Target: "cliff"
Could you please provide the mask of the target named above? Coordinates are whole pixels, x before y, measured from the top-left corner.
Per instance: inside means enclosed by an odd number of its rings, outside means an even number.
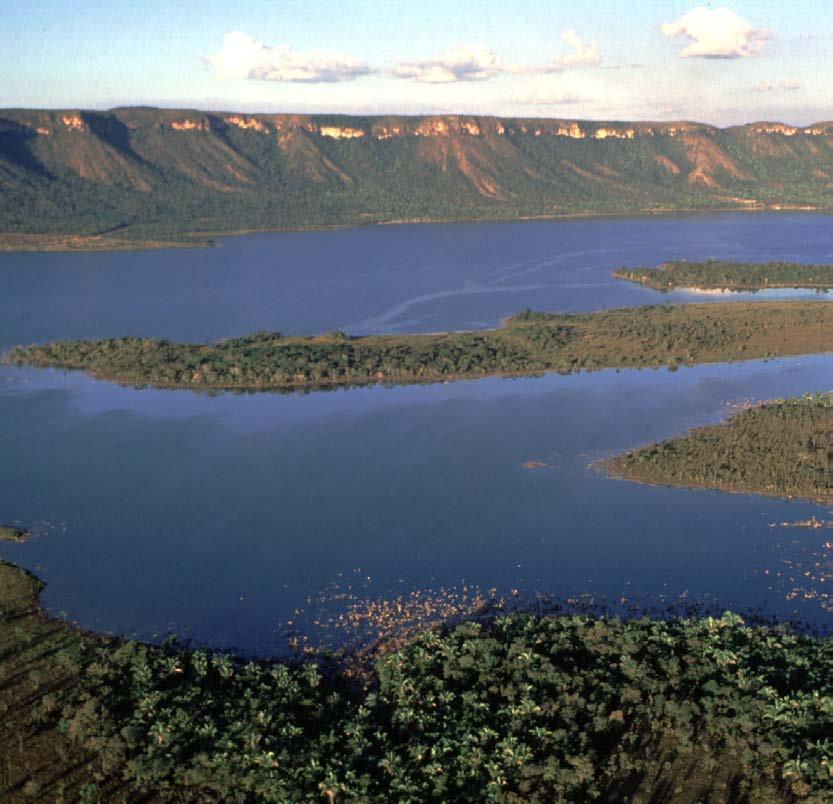
[[[103,112],[68,110],[0,110],[0,233],[90,234],[116,230],[126,237],[177,237],[187,233],[410,220],[437,220],[728,208],[833,207],[833,122],[800,127],[768,122],[724,129],[690,122],[639,123],[459,116],[403,117],[218,113],[145,108],[126,108]]]

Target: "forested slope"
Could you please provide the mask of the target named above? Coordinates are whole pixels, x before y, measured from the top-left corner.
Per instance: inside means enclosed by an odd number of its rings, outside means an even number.
[[[800,128],[764,123],[726,129],[693,123],[613,123],[455,116],[417,117],[365,117],[243,114],[128,107],[105,112],[0,110],[0,233],[108,233],[130,238],[175,237],[190,233],[407,220],[439,220],[702,209],[800,206],[833,207],[833,123]]]

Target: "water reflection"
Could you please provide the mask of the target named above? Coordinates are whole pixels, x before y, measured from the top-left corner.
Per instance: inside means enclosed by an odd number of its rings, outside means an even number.
[[[62,524],[22,545],[1,545],[0,555],[39,571],[48,582],[45,601],[54,612],[64,610],[86,626],[151,638],[172,629],[183,636],[258,653],[286,650],[286,620],[354,567],[363,568],[361,598],[404,602],[414,590],[474,589],[600,599],[638,599],[657,606],[685,595],[687,599],[805,619],[820,625],[830,622],[828,574],[815,570],[803,550],[809,542],[769,523],[826,517],[826,509],[805,502],[636,485],[599,476],[592,464],[601,457],[723,418],[734,406],[754,400],[828,389],[833,357],[812,357],[667,370],[629,370],[511,380],[489,379],[430,386],[374,387],[310,395],[200,395],[189,391],[135,390],[94,381],[79,373],[4,369],[0,390],[6,445],[16,461],[0,464],[0,508],[8,520]],[[776,575],[786,559],[803,567],[790,585]]]

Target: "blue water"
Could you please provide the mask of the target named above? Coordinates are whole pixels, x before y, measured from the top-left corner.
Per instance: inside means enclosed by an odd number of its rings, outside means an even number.
[[[274,329],[290,334],[316,334],[338,328],[353,334],[428,331],[489,327],[526,306],[536,309],[568,312],[657,303],[703,300],[686,293],[659,294],[631,283],[613,280],[610,272],[621,266],[654,266],[666,260],[710,258],[833,262],[830,217],[804,214],[727,214],[723,215],[543,222],[370,227],[350,230],[256,235],[223,240],[219,248],[115,253],[44,254],[0,254],[0,347],[49,339],[133,335],[188,340],[207,340]],[[707,300],[763,299],[767,294],[724,294]],[[810,298],[826,298],[810,291],[798,294]]]
[[[376,387],[305,394],[221,394],[129,389],[54,370],[0,368],[0,521],[30,524],[37,534],[27,545],[0,544],[0,555],[34,570],[47,582],[44,603],[85,626],[150,639],[171,630],[200,641],[260,653],[283,652],[285,623],[327,587],[371,597],[449,586],[662,601],[686,598],[833,625],[833,531],[770,527],[771,523],[832,515],[815,504],[745,495],[649,487],[607,479],[590,467],[594,459],[724,417],[735,402],[830,389],[833,357],[812,357],[663,371],[629,371],[390,388]],[[677,218],[370,228],[335,232],[263,235],[225,240],[218,249],[82,255],[0,255],[0,343],[124,334],[204,340],[266,328],[305,333],[340,328],[351,332],[422,331],[490,326],[520,308],[582,310],[680,299],[610,279],[612,268],[686,257],[833,261],[830,219],[812,215],[725,215]]]

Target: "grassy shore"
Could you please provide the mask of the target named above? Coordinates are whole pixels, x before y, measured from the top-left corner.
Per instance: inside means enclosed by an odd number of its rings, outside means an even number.
[[[190,237],[186,235],[177,238],[165,239],[151,237],[147,238],[110,235],[48,234],[0,233],[0,252],[67,252],[114,251],[131,251],[176,248],[191,248],[214,246],[213,240],[203,237]]]
[[[174,343],[159,339],[121,338],[92,341],[67,341],[14,348],[3,356],[7,364],[86,370],[96,377],[122,383],[177,388],[218,389],[299,389],[357,384],[434,382],[490,376],[513,376],[610,368],[640,368],[687,365],[826,352],[833,349],[833,306],[803,301],[709,305],[655,306],[570,315],[523,312],[509,319],[501,329],[425,335],[350,337],[340,331],[313,338],[283,337],[277,333],[262,333],[206,345]]]
[[[756,493],[774,496],[804,498],[829,504],[833,502],[833,392],[769,402],[736,412],[726,423],[696,429],[685,435],[625,453],[604,462],[603,466],[616,477],[648,483],[675,486],[713,488],[726,491]]]
[[[748,291],[757,291],[765,289],[792,288],[823,290],[833,288],[833,265],[789,263],[782,262],[748,263],[713,260],[700,262],[680,261],[664,263],[656,269],[638,268],[622,268],[613,273],[616,278],[633,282],[664,292],[679,289]]]
[[[581,800],[698,802],[828,800],[833,790],[830,735],[833,731],[833,642],[745,624],[733,614],[717,619],[630,622],[582,616],[511,616],[424,633],[380,659],[363,685],[314,661],[298,664],[240,661],[227,654],[127,643],[86,634],[46,617],[37,605],[39,581],[16,567],[0,562],[0,796],[5,801],[222,801],[389,801],[394,800],[523,801]]]

